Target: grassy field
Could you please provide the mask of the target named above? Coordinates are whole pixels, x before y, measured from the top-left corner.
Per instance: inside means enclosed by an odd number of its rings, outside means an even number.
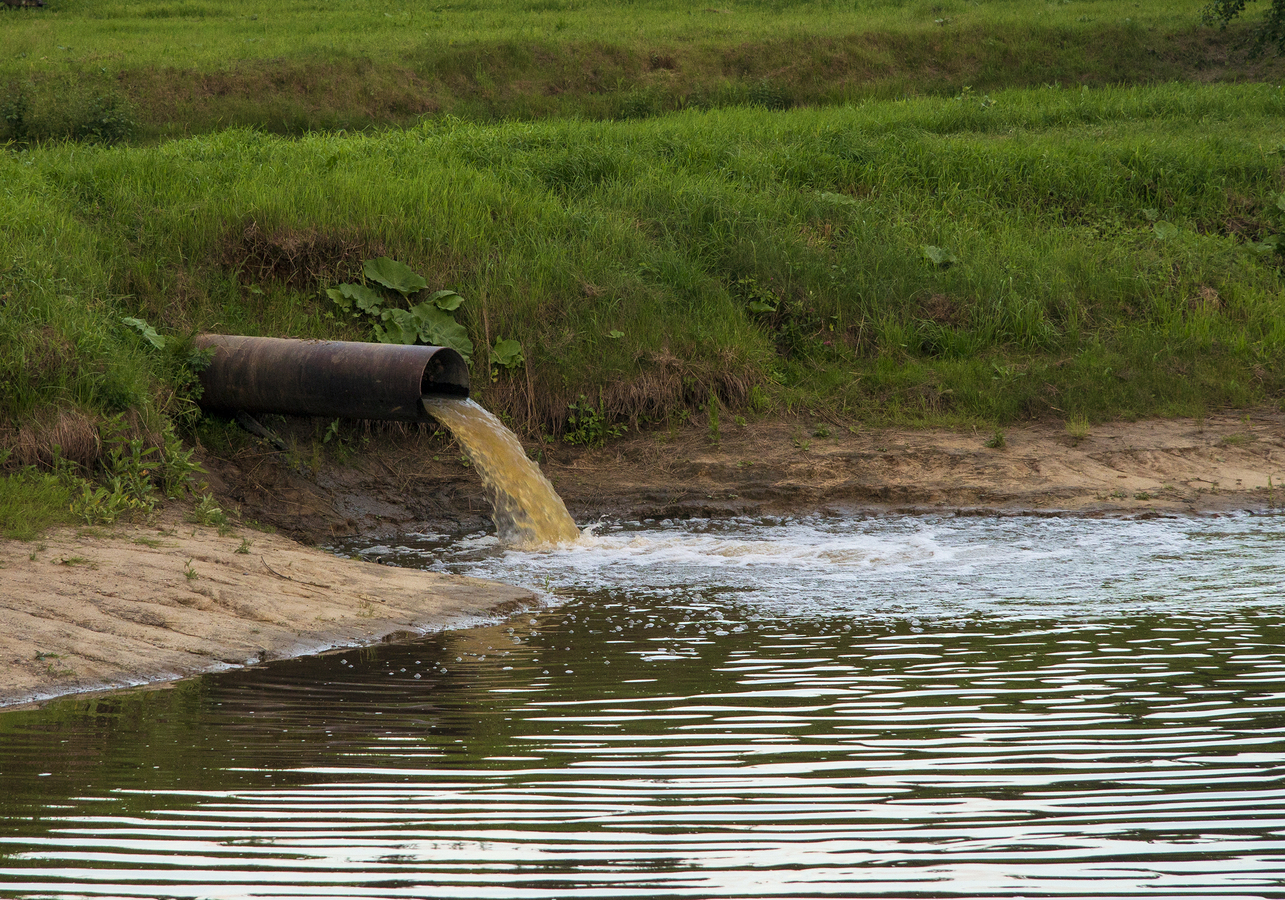
[[[1076,423],[1279,402],[1285,391],[1285,294],[1280,256],[1267,246],[1285,229],[1285,91],[1276,83],[1053,84],[999,89],[986,84],[1036,84],[1033,55],[950,89],[937,60],[899,55],[908,82],[868,85],[837,64],[831,82],[782,75],[718,76],[726,101],[666,112],[673,98],[631,81],[597,96],[641,105],[597,109],[619,120],[561,118],[555,106],[497,124],[438,114],[407,128],[276,136],[259,129],[215,129],[196,112],[168,130],[208,133],[166,141],[10,144],[0,164],[0,464],[40,467],[0,490],[0,531],[16,535],[37,495],[88,520],[147,508],[144,473],[160,473],[169,491],[190,464],[173,433],[202,433],[194,398],[190,336],[197,331],[371,340],[371,321],[347,316],[325,289],[362,279],[363,260],[388,255],[465,298],[456,315],[477,348],[471,368],[476,396],[527,435],[595,441],[617,429],[671,427],[800,410],[839,422],[998,426],[1034,416]],[[319,59],[371,73],[461,44],[497,66],[494,47],[585,46],[609,32],[634,49],[678,47],[726,57],[770,30],[781,47],[878,35],[949,45],[962,58],[988,39],[954,42],[965,30],[1101,41],[1100,20],[1119,40],[1097,50],[1160,72],[1138,49],[1186,30],[1214,46],[1216,32],[1195,32],[1196,6],[1104,3],[737,7],[735,15],[670,5],[626,5],[609,21],[606,5],[499,10],[286,4],[242,22],[229,4],[115,5],[88,1],[44,19],[0,7],[0,45],[27,55],[4,63],[25,84],[71,83],[89,59],[123,85],[180,59],[191,73],[240,72],[231,43],[262,33],[264,47],[242,48],[244,64],[288,72]],[[523,357],[489,358],[499,340],[520,341]],[[454,23],[413,33],[397,16]],[[43,60],[55,39],[83,54]],[[798,107],[800,84],[826,102]],[[100,488],[76,479],[96,465]],[[204,33],[211,47],[178,51]],[[327,47],[346,28],[345,54]]]
[[[180,0],[144,3],[113,0],[52,0],[45,10],[0,8],[0,125],[11,138],[157,139],[249,125],[279,134],[406,124],[447,113],[474,121],[557,117],[638,118],[686,108],[717,108],[750,103],[773,108],[956,93],[966,85],[980,91],[1049,84],[1104,86],[1183,80],[1263,80],[1285,74],[1278,60],[1247,63],[1239,46],[1248,22],[1227,33],[1200,27],[1201,0],[857,0],[853,2],[740,2],[712,6],[672,0],[624,3],[604,0],[513,0],[419,4],[397,0],[329,2],[290,0],[267,5],[243,0]]]

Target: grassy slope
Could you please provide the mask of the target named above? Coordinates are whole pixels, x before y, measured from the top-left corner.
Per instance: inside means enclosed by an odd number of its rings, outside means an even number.
[[[132,3],[115,0],[54,1],[47,10],[0,10],[0,103],[11,135],[16,121],[27,136],[117,135],[137,121],[141,136],[165,137],[246,124],[283,133],[413,122],[423,115],[453,114],[480,121],[572,115],[594,118],[635,118],[684,107],[717,107],[752,101],[773,107],[956,92],[966,84],[980,91],[1054,83],[1099,85],[1193,79],[1277,77],[1284,69],[1278,62],[1246,65],[1231,35],[1198,27],[1203,0],[1033,2],[1029,0],[920,0],[916,2],[742,2],[713,6],[672,0],[626,3],[604,0],[420,4],[401,2],[322,4],[313,0]]]
[[[1035,54],[1001,48],[973,91],[774,112],[806,87],[813,99],[840,99],[868,88],[833,56],[834,43],[900,48],[890,54],[896,91],[941,90],[950,52],[977,60],[976,45],[1033,34],[1034,48],[1095,43],[1146,75],[1148,43],[1193,27],[1195,7],[1136,4],[1139,22],[1119,24],[1120,5],[1107,3],[910,5],[848,13],[823,6],[737,6],[735,15],[656,5],[619,6],[610,34],[637,33],[629,53],[661,50],[645,78],[595,93],[568,88],[570,107],[621,115],[622,107],[588,107],[604,97],[629,105],[627,122],[555,121],[471,124],[449,116],[404,131],[310,134],[293,141],[241,129],[143,147],[72,144],[13,149],[0,157],[0,456],[50,463],[55,443],[64,457],[89,462],[100,454],[103,417],[124,413],[132,432],[158,436],[194,408],[183,386],[183,343],[155,352],[121,317],[139,316],[178,338],[199,329],[251,334],[368,338],[369,332],[337,315],[321,288],[359,273],[362,258],[390,254],[468,297],[461,314],[481,347],[503,337],[521,340],[528,364],[514,372],[489,372],[484,351],[472,371],[484,402],[532,433],[566,428],[568,410],[583,394],[610,422],[687,422],[716,398],[726,414],[801,407],[871,421],[995,424],[1040,415],[1084,419],[1199,412],[1279,399],[1285,389],[1285,296],[1280,270],[1245,245],[1281,230],[1283,92],[1270,84],[988,90],[983,86],[1038,81]],[[91,62],[129,84],[286,73],[257,103],[289,96],[294,66],[351,66],[364,90],[420,53],[474,53],[470,78],[507,102],[548,95],[493,79],[506,60],[541,68],[545,47],[577,60],[581,46],[602,57],[603,6],[527,10],[497,23],[483,10],[443,9],[443,34],[424,44],[380,7],[283,5],[263,25],[225,21],[237,4],[147,6],[84,3],[81,14],[18,19],[30,12],[0,9],[0,35],[28,41],[8,71],[36,87],[70,81]],[[688,77],[688,59],[720,57],[708,89],[755,105],[637,118],[661,110],[682,95],[653,88],[658,79]],[[280,63],[262,60],[311,14],[323,24]],[[232,65],[218,62],[245,29],[262,28],[264,47]],[[51,40],[99,47],[82,57],[35,59]],[[203,130],[210,107],[180,107],[174,131]],[[566,35],[519,34],[546,13],[562,13]],[[924,246],[948,248],[959,262],[945,269],[927,261]],[[340,27],[350,32],[346,55],[324,50]],[[452,91],[440,55],[422,64]],[[807,44],[796,66],[772,55]],[[206,36],[210,50],[191,47],[192,35]]]
[[[824,405],[868,417],[999,421],[1048,413],[1090,416],[1195,413],[1208,406],[1249,403],[1278,395],[1285,332],[1279,271],[1243,246],[1275,228],[1275,196],[1281,190],[1278,127],[1285,96],[1277,87],[1165,87],[1143,89],[1014,91],[985,100],[928,100],[780,113],[749,109],[687,114],[635,123],[444,124],[373,136],[314,136],[292,141],[241,131],[141,148],[60,147],[10,156],[3,167],[39,185],[39,215],[24,215],[12,252],[28,254],[2,278],[22,277],[46,251],[46,222],[61,221],[71,237],[59,259],[92,309],[140,316],[175,334],[200,329],[272,334],[356,336],[355,325],[336,318],[320,286],[355,275],[365,256],[389,253],[470,298],[463,313],[477,344],[515,337],[526,347],[531,372],[490,385],[484,355],[473,366],[483,397],[532,428],[558,428],[576,397],[602,398],[613,417],[659,419],[717,396],[734,407],[772,390],[786,402]],[[134,402],[128,390],[94,383],[87,405]],[[923,258],[925,244],[950,249],[960,263],[942,270]],[[142,343],[107,317],[102,330],[124,344]],[[1150,220],[1158,216],[1179,230],[1160,234]],[[755,300],[777,311],[754,313]]]

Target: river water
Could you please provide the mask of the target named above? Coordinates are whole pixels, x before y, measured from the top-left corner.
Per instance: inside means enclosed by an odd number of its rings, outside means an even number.
[[[168,690],[119,694],[0,714],[0,895],[13,897],[384,898],[1285,897],[1285,518],[1249,517],[1129,520],[892,517],[616,524],[561,550],[507,550],[485,535],[417,535],[378,546],[340,548],[399,563],[526,583],[549,597],[550,607],[466,631],[193,680]]]

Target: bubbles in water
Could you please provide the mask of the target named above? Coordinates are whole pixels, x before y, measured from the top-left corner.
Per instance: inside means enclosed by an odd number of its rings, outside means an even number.
[[[429,558],[449,571],[525,585],[554,597],[625,588],[636,602],[686,603],[690,630],[719,628],[722,615],[850,616],[865,621],[904,621],[906,630],[929,627],[939,619],[981,614],[1015,617],[1063,614],[1078,617],[1127,609],[1168,608],[1178,601],[1235,605],[1277,579],[1272,562],[1281,550],[1269,537],[1277,526],[1267,519],[1246,518],[1233,540],[1213,521],[1120,520],[1026,517],[1001,518],[888,516],[867,518],[732,519],[598,526],[573,543],[530,551],[487,543],[405,547],[405,553]],[[619,609],[608,631],[646,629],[650,609]]]

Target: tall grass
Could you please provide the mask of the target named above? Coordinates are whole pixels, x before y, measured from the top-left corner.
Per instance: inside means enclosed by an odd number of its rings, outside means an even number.
[[[0,161],[0,287],[0,428],[35,419],[53,409],[110,412],[151,409],[151,370],[135,343],[126,339],[116,314],[121,300],[112,293],[109,256],[101,246],[93,226],[79,218],[76,199],[60,191],[35,169],[32,156],[7,154]]]
[[[712,6],[679,0],[505,0],[440,4],[349,2],[325,5],[303,0],[265,4],[243,0],[186,0],[141,4],[108,0],[80,0],[39,10],[0,9],[0,140],[163,138],[245,125],[283,134],[413,124],[420,118],[450,114],[476,121],[556,117],[641,118],[681,109],[755,105],[772,108],[955,93],[968,85],[979,91],[1056,83],[1098,86],[1197,78],[1203,81],[1280,78],[1285,64],[1271,59],[1248,61],[1238,43],[1253,23],[1223,33],[1200,26],[1204,0],[1151,0],[1127,5],[1110,0],[859,0],[855,2],[742,2]]]
[[[1128,89],[1045,89],[773,113],[760,108],[699,112],[625,123],[564,122],[481,127],[452,119],[381,135],[314,134],[293,141],[237,130],[148,148],[54,147],[7,156],[1,283],[12,295],[0,323],[25,341],[65,303],[77,349],[67,372],[23,393],[115,410],[145,394],[165,409],[165,369],[118,317],[139,316],[175,335],[198,330],[302,336],[360,337],[323,296],[324,284],[358,277],[361,258],[387,253],[469,298],[461,313],[480,347],[505,337],[522,341],[528,366],[492,375],[481,352],[472,378],[481,400],[530,430],[556,431],[582,394],[617,422],[655,422],[696,411],[713,394],[731,410],[775,403],[888,421],[1008,421],[1029,416],[1107,417],[1181,413],[1278,399],[1285,384],[1285,300],[1279,269],[1245,246],[1279,229],[1281,90],[1272,86],[1165,86]],[[924,246],[945,248],[959,261],[942,268],[925,257]],[[11,420],[34,408],[17,399],[4,409]],[[11,353],[8,372],[31,368]]]

